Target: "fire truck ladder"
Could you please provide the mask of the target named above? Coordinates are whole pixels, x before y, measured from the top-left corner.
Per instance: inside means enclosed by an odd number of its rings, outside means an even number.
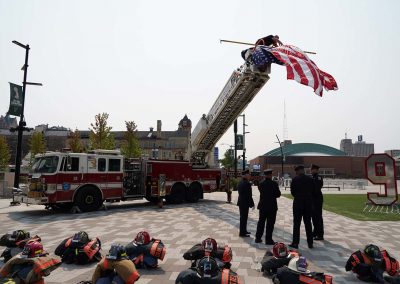
[[[213,150],[215,145],[221,137],[244,110],[269,79],[270,66],[267,67],[265,72],[261,72],[254,66],[247,62],[235,70],[232,74],[208,114],[204,114],[197,124],[192,133],[191,138],[191,160],[194,165],[206,165],[206,159],[208,155],[209,165],[213,164],[211,157],[214,155],[209,155]]]

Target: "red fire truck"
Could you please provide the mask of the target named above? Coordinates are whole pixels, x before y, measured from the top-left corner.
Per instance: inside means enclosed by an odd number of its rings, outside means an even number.
[[[119,151],[101,150],[97,150],[87,153],[76,153],[50,152],[36,156],[28,184],[27,192],[15,196],[16,201],[32,204],[39,204],[54,208],[67,208],[75,205],[82,211],[92,211],[97,209],[106,201],[116,201],[147,198],[150,202],[165,198],[167,202],[173,203],[190,202],[196,202],[203,197],[203,193],[209,193],[222,188],[221,179],[221,170],[217,168],[196,168],[186,161],[170,161],[145,159],[137,160],[125,160]]]
[[[184,201],[197,202],[205,193],[223,189],[226,175],[221,173],[221,169],[215,164],[214,153],[215,144],[227,130],[269,79],[270,67],[261,72],[248,61],[234,71],[208,113],[203,115],[192,132],[188,150],[190,154],[189,161],[160,160],[144,159],[133,161],[125,161],[124,157],[116,151],[99,150],[86,153],[74,153],[52,152],[37,156],[30,177],[29,186],[27,190],[15,196],[16,201],[44,205],[55,208],[76,206],[82,211],[90,211],[98,209],[106,201],[114,201],[145,198],[151,201],[162,199],[172,203],[180,203]]]

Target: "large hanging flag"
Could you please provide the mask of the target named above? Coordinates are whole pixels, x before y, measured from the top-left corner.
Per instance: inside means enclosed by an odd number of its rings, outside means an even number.
[[[11,83],[9,83],[10,85],[10,104],[9,109],[7,113],[8,115],[21,116],[22,112],[23,102],[24,104],[23,90],[22,86]]]
[[[317,95],[322,96],[323,94],[323,87],[327,90],[337,90],[338,88],[336,81],[331,75],[319,69],[315,63],[300,49],[294,46],[288,45],[281,45],[283,46],[275,47],[257,46],[254,51],[252,57],[253,61],[256,66],[261,67],[269,63],[275,63],[285,65],[287,69],[287,79],[294,80],[302,84],[312,87]]]

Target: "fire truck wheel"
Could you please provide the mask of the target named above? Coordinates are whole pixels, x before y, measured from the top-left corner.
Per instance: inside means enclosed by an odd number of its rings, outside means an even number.
[[[186,192],[186,200],[189,202],[193,203],[197,203],[201,196],[202,189],[200,184],[198,183],[192,183]]]
[[[101,194],[98,189],[92,186],[87,186],[85,187],[80,189],[76,196],[75,201],[75,203],[82,212],[94,211],[100,208],[103,202],[101,195]]]
[[[171,190],[171,194],[168,196],[166,196],[167,202],[173,204],[178,204],[182,203],[185,199],[186,186],[184,184],[180,183],[175,183],[177,184],[174,184]]]

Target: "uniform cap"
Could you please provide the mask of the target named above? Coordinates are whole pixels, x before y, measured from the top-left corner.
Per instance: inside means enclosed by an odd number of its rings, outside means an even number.
[[[303,170],[304,168],[304,166],[303,165],[299,165],[295,167],[295,171]]]
[[[267,169],[263,171],[265,172],[264,173],[265,175],[272,174],[273,170],[274,169]]]

